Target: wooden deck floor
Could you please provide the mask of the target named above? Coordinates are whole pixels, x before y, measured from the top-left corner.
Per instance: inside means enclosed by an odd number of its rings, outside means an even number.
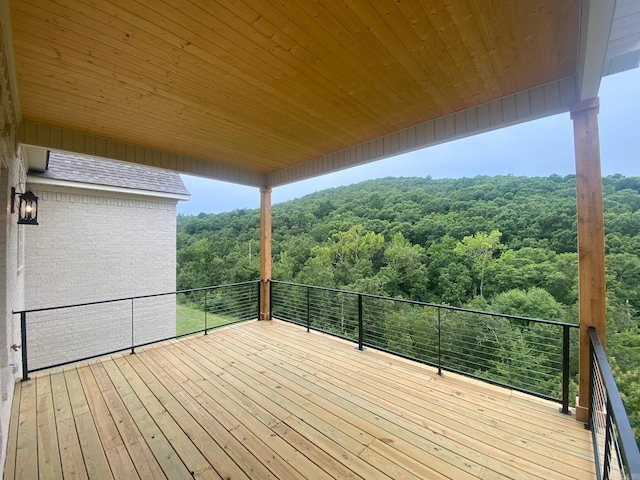
[[[195,337],[149,347],[133,355],[120,355],[37,375],[32,380],[16,385],[4,479],[113,478],[117,479],[268,478],[295,479],[360,478],[367,479],[488,478],[540,479],[563,478],[595,478],[589,433],[574,418],[559,414],[555,404],[450,374],[438,378],[433,369],[370,349],[360,352],[352,344],[277,321],[253,322],[240,324]]]

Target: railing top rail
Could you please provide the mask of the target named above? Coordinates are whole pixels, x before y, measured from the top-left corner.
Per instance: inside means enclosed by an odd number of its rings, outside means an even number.
[[[338,293],[342,293],[383,300],[387,300],[414,305],[433,307],[454,311],[469,313],[488,315],[495,317],[504,318],[564,327],[577,328],[580,326],[572,323],[526,317],[486,311],[451,306],[398,298],[377,295],[337,289],[328,287],[323,287],[282,281],[272,280],[272,283],[294,286],[310,288]]]
[[[140,299],[157,297],[176,294],[193,292],[246,285],[259,283],[259,280],[233,283],[191,289],[144,295],[125,297],[81,303],[63,305],[59,306],[47,307],[19,310],[15,310],[11,313],[15,315],[25,313],[31,313],[56,310],[79,307],[135,300]]]
[[[633,479],[640,478],[640,453],[623,403],[613,376],[604,350],[594,327],[590,327],[589,332],[590,340],[594,357],[599,366],[609,403],[608,412],[614,420],[620,440],[620,448]]]

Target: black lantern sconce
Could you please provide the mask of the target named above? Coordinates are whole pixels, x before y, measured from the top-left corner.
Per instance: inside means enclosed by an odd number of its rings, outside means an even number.
[[[38,197],[30,191],[20,194],[17,193],[15,187],[12,187],[12,202],[11,213],[15,213],[16,201],[15,196],[19,195],[18,208],[18,224],[27,225],[38,225],[37,219],[38,209]]]

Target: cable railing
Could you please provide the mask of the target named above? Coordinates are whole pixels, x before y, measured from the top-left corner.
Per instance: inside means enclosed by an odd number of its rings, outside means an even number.
[[[270,298],[270,316],[352,341],[360,350],[370,347],[433,366],[440,375],[444,371],[454,372],[560,403],[562,413],[569,414],[569,395],[570,377],[576,373],[577,325],[568,323],[517,316],[279,281],[271,281]],[[29,380],[29,373],[130,350],[133,354],[136,348],[197,333],[206,333],[213,328],[260,317],[260,281],[251,281],[179,291],[17,311],[12,312],[20,317],[23,380]],[[640,480],[640,455],[623,405],[604,352],[594,329],[590,329],[591,361],[589,427],[592,433],[597,478]]]
[[[462,374],[560,403],[562,412],[569,414],[569,393],[571,370],[571,354],[577,355],[577,325],[568,323],[488,312],[286,282],[272,281],[271,308],[273,317],[353,341],[361,349],[368,346],[433,366],[441,374],[443,370]]]
[[[570,377],[576,373],[577,324],[517,316],[279,281],[271,281],[270,298],[270,316],[352,341],[360,350],[370,347],[433,366],[440,375],[444,371],[454,372],[560,403],[562,413],[569,414],[569,397]],[[206,333],[213,328],[260,317],[260,281],[251,281],[209,287],[59,306],[15,311],[20,317],[23,379],[28,381],[30,373],[130,350],[133,354],[136,348],[197,333]],[[589,426],[592,435],[597,477],[601,479],[621,479],[640,480],[640,454],[605,354],[594,329],[590,329],[591,361]]]
[[[606,480],[611,479],[619,479],[640,480],[640,454],[623,404],[604,351],[595,329],[589,328],[591,369],[590,378],[590,404],[588,426],[592,433],[593,446],[597,478]]]
[[[134,353],[136,348],[197,333],[206,333],[211,329],[232,323],[258,318],[259,312],[259,281],[245,282],[164,293],[120,298],[58,306],[14,311],[15,315],[20,315],[22,360],[22,379],[28,381],[30,373],[129,350]]]

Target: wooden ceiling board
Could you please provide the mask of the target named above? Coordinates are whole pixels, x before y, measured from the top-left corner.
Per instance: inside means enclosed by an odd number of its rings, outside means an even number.
[[[86,68],[90,69],[95,68],[95,62],[92,58],[88,58]],[[248,122],[248,127],[253,127],[248,120],[243,120],[242,125],[242,129],[246,129]],[[196,103],[204,104],[204,101],[200,99],[196,99]],[[106,69],[106,73],[111,74],[112,69],[108,67]],[[312,135],[308,132],[305,132],[305,138],[308,138]],[[343,130],[344,134],[348,134],[349,130]],[[306,146],[306,142],[302,141],[301,144]],[[242,112],[234,114],[237,116],[242,114]],[[144,82],[140,88],[145,88]],[[115,99],[119,103],[122,99]],[[106,53],[103,57],[103,61],[106,55],[107,57]],[[249,109],[245,109],[245,111],[249,111]],[[304,121],[306,117],[302,117]],[[155,94],[152,91],[151,94]],[[234,102],[234,106],[238,106],[235,104]],[[278,120],[277,118],[274,120]],[[184,94],[187,96],[189,95]],[[145,65],[147,64],[142,64]],[[159,92],[154,92],[157,93]],[[255,109],[255,104],[254,107]],[[277,115],[277,110],[276,113]]]
[[[327,108],[327,105],[340,106],[331,113],[337,115],[345,121],[362,122],[362,116],[369,112],[352,97],[339,92],[340,82],[336,83],[336,78],[341,78],[331,69],[332,65],[328,63],[324,64],[319,63],[323,57],[330,57],[330,51],[324,48],[320,56],[306,49],[303,42],[293,40],[293,46],[288,46],[283,42],[281,34],[279,41],[281,47],[275,48],[271,45],[266,53],[276,53],[271,59],[270,64],[277,60],[280,64],[270,65],[275,71],[277,76],[274,82],[278,89],[287,92],[300,92],[304,95],[298,97],[301,107],[308,110],[307,105],[317,97],[315,108]],[[295,33],[301,35],[301,31],[295,30],[295,24],[285,24],[283,30],[294,29]],[[265,11],[264,18],[274,15],[275,8]],[[385,123],[372,115],[367,121]],[[350,68],[348,64],[343,64],[344,69]],[[274,32],[279,27],[272,27]],[[310,39],[315,37],[308,33]],[[332,73],[332,78],[327,77]],[[295,5],[289,9],[294,9]],[[267,35],[271,35],[267,30]],[[301,69],[301,65],[305,67]]]
[[[291,35],[301,35],[303,29],[297,25],[308,25],[309,36],[300,41],[298,37],[288,37],[285,44],[295,57],[300,57],[304,64],[309,66],[312,76],[307,80],[312,81],[317,77],[330,84],[335,84],[333,103],[339,106],[347,107],[358,104],[375,113],[375,109],[385,101],[398,107],[402,102],[402,94],[396,89],[385,88],[383,78],[373,75],[372,67],[373,59],[359,48],[360,43],[349,34],[342,33],[348,31],[335,20],[332,26],[338,27],[335,31],[330,31],[312,22],[308,15],[326,20],[326,13],[320,8],[314,10],[289,9],[286,17],[284,12],[271,10],[265,14],[265,18],[272,18],[273,22],[287,25],[286,31],[291,31]],[[365,111],[358,111],[357,121],[365,120]],[[344,53],[356,49],[359,55],[348,55]],[[389,58],[385,59],[379,58],[381,65],[393,60]],[[362,105],[359,99],[367,99]],[[280,33],[279,43],[283,40]],[[375,92],[380,92],[376,97]]]
[[[305,86],[320,81],[332,89],[328,98],[332,110],[353,110],[356,116],[352,125],[363,127],[364,121],[378,129],[385,129],[384,125],[394,121],[395,111],[401,104],[401,88],[388,88],[382,81],[382,77],[360,62],[361,55],[339,54],[345,51],[345,44],[351,44],[350,39],[342,39],[343,43],[336,43],[335,39],[342,36],[340,31],[327,31],[310,21],[309,16],[321,17],[322,9],[312,10],[314,4],[305,4],[305,10],[299,9],[294,5],[288,7],[286,13],[273,8],[266,9],[258,21],[265,32],[276,32],[278,42],[283,48],[276,49],[277,55],[292,61],[298,59],[306,68],[300,71],[303,75],[300,79]],[[376,113],[379,107],[384,101],[394,106],[385,118]],[[301,25],[309,26],[307,36],[301,37],[304,33]],[[331,25],[338,25],[336,21]]]
[[[133,96],[138,95],[140,90],[132,90],[127,94],[123,93],[123,97],[116,106],[110,107],[109,121],[113,121],[120,128],[118,137],[128,141],[129,131],[144,131],[146,136],[150,138],[158,135],[153,126],[163,120],[148,113],[157,111],[170,112],[175,108],[175,118],[188,125],[181,130],[188,132],[185,138],[181,138],[181,133],[176,133],[176,138],[169,139],[178,150],[183,140],[190,140],[190,144],[184,147],[188,152],[192,147],[196,154],[201,147],[211,144],[211,132],[220,131],[219,135],[223,135],[224,126],[209,119],[196,117],[197,122],[193,122],[193,117],[201,112],[195,111],[190,115],[190,108],[184,104],[162,105],[158,106],[156,101],[154,108],[138,111],[132,105],[134,101]],[[34,99],[44,102],[50,102],[51,107],[55,108],[58,122],[64,125],[66,117],[72,120],[77,113],[77,109],[72,102],[77,96],[86,96],[100,106],[104,103],[96,87],[93,96],[85,89],[80,90],[75,94],[60,90],[52,98],[38,94],[34,94]],[[252,158],[247,154],[258,152],[261,156],[253,158],[255,162],[260,163],[268,153],[266,145],[266,139],[262,139],[247,131],[245,135],[248,142],[262,140],[250,152],[245,149],[233,150],[234,145],[221,143],[216,145],[216,150],[218,156],[245,155],[245,162]],[[104,122],[105,118],[102,108],[94,108],[83,113],[88,125],[100,131],[108,127]],[[45,87],[52,89],[52,83],[51,79],[36,77],[33,81],[27,80],[21,81],[25,88],[31,88],[36,91]],[[294,148],[288,145],[281,145],[281,149]],[[212,122],[212,127],[199,127]]]
[[[79,55],[83,55],[85,63],[84,68],[91,69],[95,69],[100,60],[109,60],[113,59],[105,68],[102,72],[106,81],[110,80],[109,75],[116,76],[113,69],[118,61],[120,65],[127,65],[126,53],[117,51],[109,52],[102,48],[100,59],[93,58],[90,52],[86,54],[83,51],[82,54],[77,53],[72,57],[76,59]],[[147,89],[152,93],[165,93],[172,88],[164,88],[165,92],[160,92],[156,89],[151,90],[149,84],[150,78],[141,78],[149,63],[145,62],[141,64],[141,68],[136,68],[136,63],[129,61],[128,66],[134,74],[136,78],[131,77],[131,81],[136,83],[135,88]],[[234,112],[228,112],[225,118],[234,118],[239,117],[243,129],[246,128],[247,123],[253,120],[248,114],[243,116],[243,112],[250,112],[246,108],[243,110],[241,105],[231,104],[228,101],[224,108],[231,108],[235,110]],[[183,89],[178,91],[185,97],[185,103],[190,95],[189,93],[183,93],[189,91],[189,84],[186,82],[178,87]],[[194,98],[197,104],[206,106],[209,99],[207,96],[200,98]],[[127,87],[123,80],[118,80],[123,89]],[[215,113],[217,106],[212,106],[211,112]],[[274,104],[274,114],[278,113]],[[37,32],[36,24],[32,31]],[[223,95],[227,96],[229,95],[223,92]],[[176,82],[171,81],[172,85]],[[249,127],[253,126],[249,123]]]
[[[406,108],[415,105],[427,106],[430,110],[424,111],[420,115],[431,115],[438,116],[454,107],[453,105],[459,99],[452,99],[445,89],[446,85],[437,80],[442,74],[442,70],[438,67],[438,63],[429,59],[425,62],[420,62],[416,57],[416,49],[411,45],[417,43],[412,29],[407,27],[406,22],[400,20],[398,13],[389,9],[380,14],[380,5],[375,9],[363,8],[358,4],[354,4],[349,6],[363,24],[362,29],[370,32],[375,39],[370,43],[377,45],[377,51],[386,51],[394,60],[387,65],[388,71],[385,80],[394,82],[391,84],[387,83],[386,88],[392,88],[402,93]],[[425,93],[429,98],[431,105],[425,102]],[[399,27],[403,23],[404,28]]]
[[[155,117],[151,117],[128,106],[133,103],[125,96],[121,102],[123,108],[112,108],[109,119],[116,122],[119,128],[117,136],[125,141],[129,140],[129,131],[143,132],[147,138],[153,138],[158,137],[158,141],[162,140],[152,126],[160,120]],[[268,155],[265,139],[246,133],[247,142],[256,141],[260,143],[249,151],[232,144],[217,144],[214,153],[224,163],[223,159],[242,156],[245,162],[254,161],[257,169],[258,165],[275,167],[277,164],[270,165],[264,162],[264,158]],[[189,154],[195,155],[202,148],[209,148],[211,141],[211,128],[201,129],[200,130],[197,124],[181,129],[189,133],[184,135],[178,131],[169,141],[169,149],[180,149]],[[66,117],[71,120],[78,114],[75,106],[69,106],[69,101],[65,100],[63,95],[59,95],[56,99],[50,101],[51,108],[56,108],[58,122],[64,125]],[[104,114],[97,109],[92,112],[86,111],[83,115],[88,125],[101,132],[109,126],[103,124]],[[34,86],[36,90],[46,85],[46,82],[40,83],[25,81],[24,85],[28,87]],[[49,101],[47,97],[36,94],[35,99],[45,102]],[[282,150],[292,147],[285,145],[280,145]],[[172,109],[162,106],[163,111],[169,111]],[[185,113],[183,108],[177,115],[181,115]],[[97,103],[101,101],[100,97],[96,99]],[[252,159],[251,155],[258,155]],[[182,146],[185,141],[188,145]],[[221,127],[216,127],[221,131]]]
[[[576,75],[580,0],[537,0],[517,3],[511,0],[407,1],[283,1],[128,0],[10,0],[16,72],[22,117],[27,121],[49,125],[267,175],[342,150],[539,85]]]

